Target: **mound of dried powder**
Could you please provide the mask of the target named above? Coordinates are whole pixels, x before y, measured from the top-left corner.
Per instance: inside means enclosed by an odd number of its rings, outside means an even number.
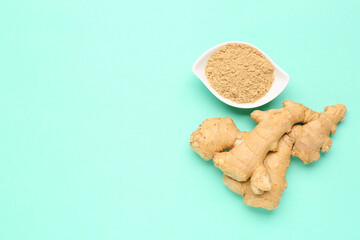
[[[218,50],[212,54],[208,61],[205,71],[208,80],[213,88],[221,95],[226,98],[238,103],[252,103],[263,97],[270,89],[274,80],[274,66],[264,56],[258,49],[246,44],[230,43],[223,46]]]

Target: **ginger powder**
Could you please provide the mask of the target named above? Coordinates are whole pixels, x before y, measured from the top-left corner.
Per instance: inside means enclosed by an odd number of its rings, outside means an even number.
[[[270,89],[274,80],[274,67],[258,49],[246,44],[230,43],[223,46],[211,55],[205,69],[205,73],[208,80],[212,87],[221,95],[226,98],[238,103],[252,103],[263,97]]]

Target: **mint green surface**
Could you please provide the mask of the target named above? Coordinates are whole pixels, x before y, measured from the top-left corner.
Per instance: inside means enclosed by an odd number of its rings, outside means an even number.
[[[360,70],[359,63],[360,47],[360,1],[173,1],[61,0],[1,0],[0,5],[0,108],[1,112],[0,157],[0,240],[41,240],[176,239],[359,239],[360,193],[360,120]],[[232,108],[217,100],[191,72],[192,65],[201,54],[214,45],[232,40],[249,42],[260,48],[290,75],[290,84],[280,96],[260,109],[280,108],[283,100],[291,99],[319,111],[325,106],[340,103],[346,104],[348,112],[333,138],[333,147],[315,163],[305,166],[298,158],[293,158],[287,175],[288,185],[278,209],[271,212],[246,206],[239,195],[233,194],[222,182],[221,173],[211,162],[205,162],[189,148],[189,136],[205,118],[231,116],[241,130],[250,131],[255,125],[249,115],[251,111]]]

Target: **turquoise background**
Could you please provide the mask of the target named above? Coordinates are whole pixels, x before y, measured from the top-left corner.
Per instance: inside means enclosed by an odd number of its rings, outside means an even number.
[[[0,240],[130,239],[359,239],[360,191],[359,187],[360,85],[359,57],[360,53],[360,1],[238,1],[173,1],[60,0],[1,0],[0,5],[0,111],[0,236]],[[189,148],[189,136],[205,118],[231,116],[241,130],[250,131],[255,125],[249,115],[251,111],[232,108],[217,100],[191,72],[192,64],[204,51],[217,44],[232,40],[249,42],[260,48],[290,75],[290,84],[278,98],[260,109],[280,108],[284,99],[291,99],[319,111],[329,104],[344,103],[349,111],[333,137],[333,148],[316,163],[304,166],[299,159],[293,158],[287,175],[288,185],[278,209],[271,212],[245,206],[241,197],[233,193],[222,183],[221,172],[210,162],[205,162]]]

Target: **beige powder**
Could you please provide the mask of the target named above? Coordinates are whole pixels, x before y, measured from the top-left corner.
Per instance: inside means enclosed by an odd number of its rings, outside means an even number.
[[[213,88],[221,95],[226,98],[238,103],[252,103],[263,97],[270,89],[274,80],[274,66],[266,59],[262,53],[255,48],[246,44],[230,43],[223,46],[218,50],[212,54],[208,61],[205,71],[208,80]]]

